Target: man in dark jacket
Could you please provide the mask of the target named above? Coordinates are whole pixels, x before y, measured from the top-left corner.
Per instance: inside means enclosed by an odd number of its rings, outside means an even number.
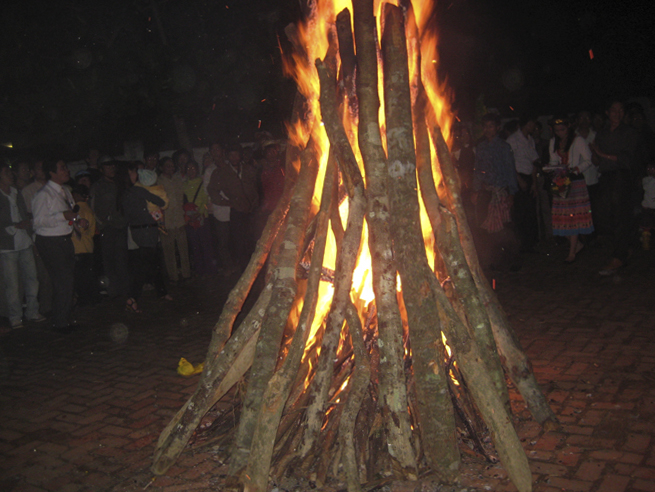
[[[111,298],[126,296],[129,288],[129,279],[127,253],[127,223],[119,206],[119,189],[116,182],[116,161],[108,161],[101,164],[102,178],[95,183],[91,190],[91,206],[97,221],[97,226],[101,233],[101,249],[103,269],[109,280],[108,293]]]

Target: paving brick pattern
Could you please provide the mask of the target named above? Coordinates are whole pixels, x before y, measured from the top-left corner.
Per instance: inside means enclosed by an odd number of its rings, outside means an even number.
[[[152,491],[221,490],[227,468],[216,453],[206,449],[186,450],[167,475],[155,478],[149,471],[154,445],[163,427],[195,388],[197,377],[183,378],[174,372],[181,356],[195,363],[203,360],[212,328],[226,295],[225,283],[218,279],[197,281],[172,290],[176,300],[168,302],[146,297],[142,303],[144,315],[125,314],[120,304],[105,303],[99,308],[79,312],[86,329],[73,335],[60,336],[34,325],[0,336],[0,492],[64,491]],[[521,272],[494,275],[497,291],[561,425],[556,431],[546,432],[532,420],[518,394],[511,392],[516,424],[529,459],[536,492],[574,491],[591,492],[655,491],[655,281],[655,255],[638,251],[632,263],[615,277],[601,279],[596,272],[606,258],[603,250],[584,251],[575,265],[562,264],[563,250],[552,249],[549,255],[529,256]],[[501,466],[466,457],[459,490],[515,491]],[[109,337],[109,327],[114,322],[126,323],[130,332],[126,343],[114,343]],[[428,480],[419,485],[396,483],[389,486],[392,490],[431,490]]]

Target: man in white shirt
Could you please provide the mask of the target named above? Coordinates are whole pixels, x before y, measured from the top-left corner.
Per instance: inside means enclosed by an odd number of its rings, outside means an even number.
[[[46,319],[39,313],[38,292],[39,286],[29,230],[30,224],[25,203],[22,196],[13,185],[14,177],[8,165],[0,160],[0,268],[7,305],[11,328],[21,328],[23,315],[22,303],[19,294],[19,277],[22,282],[27,308],[25,315],[28,321],[42,321]]]
[[[74,223],[78,218],[78,213],[74,209],[75,203],[71,194],[63,185],[70,179],[70,173],[63,160],[55,161],[44,161],[43,168],[48,181],[37,193],[32,201],[33,225],[36,236],[36,244],[39,254],[43,259],[52,281],[54,294],[53,305],[53,328],[59,333],[70,333],[74,327],[71,323],[71,314],[73,303],[75,255],[73,243],[71,238]]]
[[[538,225],[536,212],[535,191],[535,177],[536,169],[534,164],[539,158],[532,135],[535,127],[535,118],[524,116],[519,120],[519,129],[507,138],[507,142],[512,147],[519,186],[519,190],[514,197],[514,220],[521,235],[522,251],[527,252],[533,251],[538,239]]]

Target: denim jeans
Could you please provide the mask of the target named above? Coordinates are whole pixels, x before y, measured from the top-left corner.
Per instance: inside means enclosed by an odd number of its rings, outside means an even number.
[[[36,319],[39,315],[38,293],[39,285],[37,278],[36,266],[33,254],[32,246],[18,251],[12,251],[0,253],[0,260],[5,288],[5,292],[10,323],[15,324],[21,321],[23,316],[22,301],[19,296],[19,278],[22,283],[27,305],[26,315],[27,319]]]

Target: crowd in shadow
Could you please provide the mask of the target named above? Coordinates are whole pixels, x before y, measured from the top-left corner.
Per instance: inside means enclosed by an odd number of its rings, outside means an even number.
[[[527,115],[501,126],[500,115],[490,113],[481,118],[482,136],[474,143],[470,126],[461,124],[454,129],[453,156],[459,172],[464,203],[483,264],[491,270],[519,271],[526,253],[538,252],[544,245],[559,243],[567,249],[562,261],[571,265],[585,248],[596,245],[601,237],[611,244],[612,253],[605,264],[598,266],[598,274],[606,276],[613,275],[626,265],[636,248],[650,249],[650,238],[655,216],[655,136],[648,126],[643,107],[636,102],[625,106],[621,101],[612,100],[602,115],[583,110],[576,115],[553,116],[545,129],[535,117]]]
[[[55,332],[68,333],[76,329],[73,314],[74,306],[96,306],[105,296],[123,303],[127,312],[141,313],[140,301],[145,289],[152,289],[163,302],[172,300],[168,288],[196,276],[230,276],[244,270],[267,220],[283,193],[285,173],[279,142],[264,139],[254,148],[213,142],[197,163],[192,149],[180,149],[162,159],[157,151],[145,151],[143,161],[114,160],[91,150],[83,167],[72,176],[63,159],[26,159],[0,163],[0,266],[3,282],[5,315],[13,329],[49,319]],[[502,125],[499,115],[490,113],[481,118],[480,137],[474,142],[474,126],[461,123],[454,128],[452,152],[459,174],[464,205],[483,266],[493,270],[520,270],[525,255],[558,240],[567,248],[562,260],[568,264],[575,262],[579,254],[603,236],[612,242],[612,256],[598,269],[600,275],[612,275],[627,264],[635,247],[650,248],[650,235],[655,219],[655,139],[640,105],[613,100],[602,115],[583,111],[574,116],[554,116],[545,129],[534,116],[525,116]]]
[[[194,160],[192,151],[181,149],[162,159],[157,151],[145,152],[143,161],[116,160],[103,156],[96,150],[90,151],[85,167],[71,176],[68,164],[61,159],[43,160],[22,160],[11,166],[6,162],[0,163],[0,265],[4,286],[5,309],[11,328],[21,328],[24,322],[41,322],[49,319],[55,332],[69,333],[79,328],[74,321],[73,307],[95,306],[105,297],[123,302],[128,312],[141,313],[139,301],[145,289],[152,289],[163,302],[172,300],[167,287],[189,280],[192,276],[231,276],[245,268],[268,217],[282,194],[285,176],[279,141],[263,140],[255,150],[236,143],[226,146],[216,142],[211,144],[200,164]]]

